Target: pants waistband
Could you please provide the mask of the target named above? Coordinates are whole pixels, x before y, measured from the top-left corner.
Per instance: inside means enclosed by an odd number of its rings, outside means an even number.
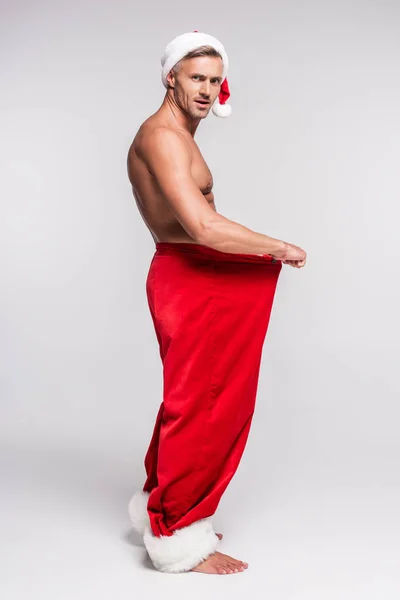
[[[179,253],[191,253],[196,255],[218,260],[232,262],[244,262],[269,263],[281,263],[281,261],[273,258],[271,254],[266,254],[260,255],[256,254],[236,253],[228,253],[200,244],[188,242],[156,242],[156,254],[161,255]]]

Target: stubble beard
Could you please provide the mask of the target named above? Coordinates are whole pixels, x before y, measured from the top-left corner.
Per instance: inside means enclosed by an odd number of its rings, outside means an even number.
[[[195,106],[194,103],[195,102],[193,99],[193,106],[190,102],[188,107],[185,107],[184,102],[184,98],[181,98],[178,92],[175,96],[175,100],[178,105],[182,110],[188,114],[190,118],[197,119],[203,119],[208,116],[211,105],[209,105],[207,111],[202,111]]]
[[[188,112],[189,116],[190,116],[195,119],[203,119],[207,117],[209,112],[209,110],[205,111],[201,111],[198,109],[191,110],[190,108]]]

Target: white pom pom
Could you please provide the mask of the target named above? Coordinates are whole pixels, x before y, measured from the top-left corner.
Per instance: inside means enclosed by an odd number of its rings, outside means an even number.
[[[220,104],[217,98],[212,108],[212,110],[213,114],[219,117],[227,117],[231,115],[232,110],[231,105],[224,103],[226,104]]]

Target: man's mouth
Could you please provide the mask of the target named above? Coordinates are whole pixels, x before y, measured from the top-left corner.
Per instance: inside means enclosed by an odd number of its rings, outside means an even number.
[[[195,100],[196,103],[200,105],[205,106],[209,105],[210,102],[205,100]]]

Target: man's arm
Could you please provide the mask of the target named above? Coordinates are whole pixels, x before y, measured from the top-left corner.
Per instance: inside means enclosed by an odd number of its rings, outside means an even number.
[[[237,253],[272,254],[277,258],[284,258],[286,251],[286,243],[256,232],[229,219],[214,211],[209,205],[192,177],[190,168],[191,160],[190,151],[187,145],[180,135],[169,129],[160,127],[156,129],[147,136],[142,145],[142,155],[149,170],[155,178],[162,193],[170,209],[185,230],[195,242],[224,252]]]

